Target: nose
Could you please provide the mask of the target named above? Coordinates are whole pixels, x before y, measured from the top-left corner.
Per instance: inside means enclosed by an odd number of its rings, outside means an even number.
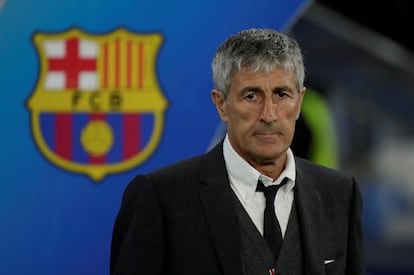
[[[264,102],[263,107],[262,114],[261,116],[263,121],[267,123],[269,123],[273,122],[277,120],[277,115],[276,111],[277,107],[277,104],[275,103],[270,99],[266,99]]]

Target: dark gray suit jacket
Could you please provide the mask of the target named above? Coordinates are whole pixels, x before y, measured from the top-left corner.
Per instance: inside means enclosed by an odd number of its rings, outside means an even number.
[[[222,142],[206,154],[195,157],[145,175],[138,175],[130,183],[125,191],[121,207],[115,222],[112,241],[110,271],[111,275],[219,275],[242,275],[242,266],[240,252],[240,231],[232,199],[232,195],[223,155]],[[301,230],[305,274],[314,275],[333,274],[364,275],[362,227],[361,221],[362,203],[359,190],[354,180],[336,171],[316,165],[303,159],[296,158],[297,176],[295,190],[295,197]],[[280,274],[286,274],[281,269]]]

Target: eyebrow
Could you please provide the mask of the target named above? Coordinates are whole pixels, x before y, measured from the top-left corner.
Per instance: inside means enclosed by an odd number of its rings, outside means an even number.
[[[255,91],[259,92],[264,90],[258,86],[246,86],[240,91],[243,92],[251,91]],[[296,90],[291,88],[291,87],[284,85],[282,86],[277,86],[273,88],[272,89],[273,92],[282,90],[287,91],[292,91]]]
[[[260,87],[256,86],[249,86],[245,87],[241,90],[242,92],[251,91],[263,91]]]

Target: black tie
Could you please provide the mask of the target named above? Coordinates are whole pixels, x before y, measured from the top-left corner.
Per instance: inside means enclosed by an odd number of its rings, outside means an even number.
[[[266,187],[259,179],[256,191],[263,192],[266,199],[266,204],[264,214],[264,238],[267,242],[274,253],[276,259],[277,259],[282,243],[282,236],[280,226],[276,216],[274,205],[274,200],[279,187],[286,183],[287,179],[286,177],[279,185],[273,185]]]

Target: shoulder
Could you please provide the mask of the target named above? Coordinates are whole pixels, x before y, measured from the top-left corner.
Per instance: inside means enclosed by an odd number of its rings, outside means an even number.
[[[201,164],[206,154],[202,154],[186,159],[177,162],[157,169],[147,174],[146,176],[151,179],[155,181],[164,180],[172,181],[175,179],[179,179],[180,177],[184,177],[193,175],[197,174],[200,169]]]
[[[222,149],[222,141],[209,151],[180,161],[158,169],[151,172],[146,175],[149,179],[155,182],[165,182],[188,181],[193,181],[197,178],[202,174],[211,174],[224,167],[225,167],[224,159]]]
[[[351,177],[351,175],[339,170],[320,165],[311,161],[299,157],[295,157],[295,162],[298,173],[301,173],[307,175],[313,175],[321,177],[321,176],[330,178],[347,179],[349,180]]]
[[[347,173],[339,170],[323,166],[305,159],[297,157],[295,157],[296,168],[297,172],[297,176],[300,181],[305,182],[315,187],[319,187],[325,189],[352,189],[354,186],[356,181],[353,175]]]
[[[359,186],[354,176],[344,172],[323,166],[301,158],[295,158],[296,163],[297,177],[296,182],[299,190],[310,190],[318,194],[319,198],[327,205],[341,205],[352,204],[361,205],[361,194]]]
[[[206,175],[208,176],[220,174],[225,174],[225,165],[222,150],[222,141],[209,151],[159,168],[148,173],[142,173],[135,176],[129,184],[128,188],[134,189],[144,185],[153,190],[161,190],[173,192],[177,192],[179,190],[188,190],[189,186],[193,186],[189,189],[193,190],[198,184],[195,183],[205,180]]]
[[[151,198],[158,198],[166,196],[167,199],[169,195],[179,193],[184,190],[188,190],[189,183],[193,183],[196,182],[197,176],[196,177],[203,155],[198,156],[187,159],[159,168],[148,173],[141,173],[134,176],[127,185],[124,192],[124,201],[147,201]]]

